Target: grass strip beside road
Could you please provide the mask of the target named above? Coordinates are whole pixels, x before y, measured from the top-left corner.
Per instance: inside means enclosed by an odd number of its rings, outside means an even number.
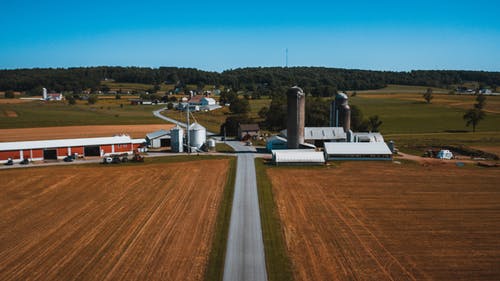
[[[209,257],[205,273],[205,280],[222,280],[223,276],[226,248],[231,214],[232,202],[234,193],[237,159],[233,157],[230,158],[230,163],[223,195],[217,216],[215,229],[211,247],[211,251]]]
[[[267,174],[265,165],[263,159],[255,158],[255,164],[260,211],[266,261],[266,267],[269,281],[287,280],[293,280],[292,268],[290,259],[287,252],[282,228],[276,204],[274,200],[271,182]]]
[[[225,143],[216,143],[216,150],[217,152],[226,153],[233,153],[236,151],[232,147]]]

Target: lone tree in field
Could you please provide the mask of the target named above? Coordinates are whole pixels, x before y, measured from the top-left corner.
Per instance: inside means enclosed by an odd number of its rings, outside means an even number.
[[[474,108],[481,110],[484,108],[486,102],[486,98],[483,94],[479,94],[476,98],[476,104],[474,104]]]
[[[426,100],[427,104],[431,104],[430,103],[433,98],[433,92],[432,88],[428,88],[426,92],[426,93],[423,94],[423,98]]]
[[[473,109],[469,109],[464,115],[463,118],[466,122],[466,126],[472,125],[473,131],[474,132],[477,125],[480,121],[484,119],[485,115],[484,111],[480,109],[474,108]]]
[[[368,120],[370,131],[374,132],[378,132],[379,131],[379,127],[381,126],[383,122],[380,120],[378,115],[373,115],[375,116],[370,116]]]

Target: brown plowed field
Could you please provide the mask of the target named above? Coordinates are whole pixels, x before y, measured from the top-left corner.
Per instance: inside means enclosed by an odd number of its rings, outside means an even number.
[[[141,166],[80,166],[20,169],[0,171],[1,182],[0,195],[0,280],[198,280],[203,279],[215,224],[215,220],[226,179],[229,160],[207,160],[203,161],[166,164],[149,164]]]
[[[500,170],[471,167],[458,168],[453,165],[422,166],[417,164],[350,162],[335,168],[307,169],[274,168],[266,170],[272,181],[273,189],[284,231],[286,244],[293,264],[295,279],[300,280],[500,280]]]
[[[17,141],[42,140],[54,139],[77,138],[102,137],[106,137],[125,133],[134,138],[145,138],[146,134],[152,132],[162,129],[168,130],[175,125],[170,124],[147,124],[143,125],[107,125],[85,126],[73,126],[51,127],[30,128],[0,129],[0,142]]]

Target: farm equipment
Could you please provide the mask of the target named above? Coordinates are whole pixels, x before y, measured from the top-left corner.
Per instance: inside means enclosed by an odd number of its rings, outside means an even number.
[[[133,163],[134,162],[144,162],[144,156],[142,156],[136,149],[132,158]]]
[[[105,164],[115,164],[124,163],[129,161],[127,152],[122,154],[116,154],[104,157],[102,163]]]

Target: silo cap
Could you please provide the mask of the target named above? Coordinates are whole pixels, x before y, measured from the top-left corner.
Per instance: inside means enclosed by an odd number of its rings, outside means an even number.
[[[348,97],[345,93],[341,92],[340,92],[336,94],[335,99],[340,99],[338,100],[342,99],[347,100],[348,98]]]
[[[292,87],[287,91],[287,95],[292,96],[303,96],[305,95],[303,91],[300,87],[296,86],[293,87]]]

